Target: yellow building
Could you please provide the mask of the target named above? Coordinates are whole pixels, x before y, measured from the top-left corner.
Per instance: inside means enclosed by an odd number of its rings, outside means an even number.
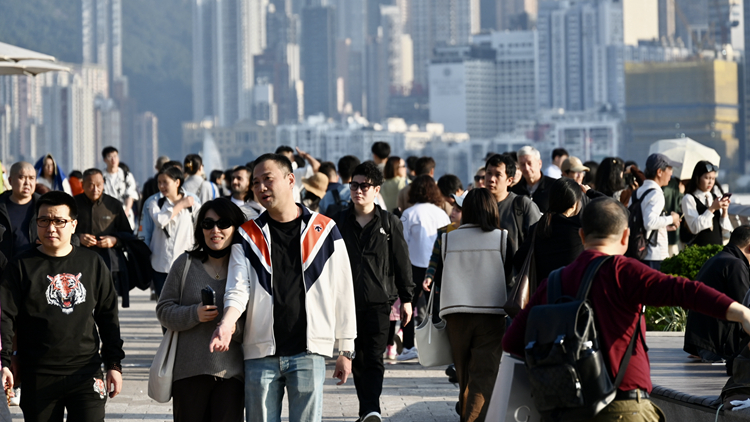
[[[650,144],[661,139],[688,137],[717,150],[722,158],[721,166],[726,169],[737,166],[739,162],[739,141],[735,133],[735,126],[739,121],[738,72],[737,64],[727,60],[651,63],[625,63],[626,108],[625,143],[623,150],[623,158],[635,160],[644,166]]]

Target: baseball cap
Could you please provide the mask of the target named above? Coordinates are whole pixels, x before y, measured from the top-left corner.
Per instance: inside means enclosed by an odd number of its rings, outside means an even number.
[[[561,171],[566,172],[570,171],[577,172],[590,171],[590,168],[584,166],[582,162],[578,157],[571,156],[564,160],[561,166]]]
[[[663,154],[659,153],[655,153],[650,155],[647,159],[646,164],[646,172],[654,172],[658,170],[668,167],[675,167],[681,165],[673,161]]]

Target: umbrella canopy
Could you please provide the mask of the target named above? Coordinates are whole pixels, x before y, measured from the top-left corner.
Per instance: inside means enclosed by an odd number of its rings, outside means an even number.
[[[680,167],[675,167],[673,175],[682,180],[691,179],[695,165],[700,161],[708,161],[717,166],[720,166],[721,156],[712,148],[707,147],[689,138],[678,138],[658,141],[652,144],[649,150],[649,154],[659,153],[663,154],[675,162],[680,163]]]
[[[19,62],[5,61],[0,61],[0,75],[30,75],[34,76],[41,73],[53,71],[63,71],[70,72],[70,68],[47,61],[35,60],[24,60]]]
[[[55,57],[30,50],[0,42],[0,61],[11,61],[32,60],[55,61]]]

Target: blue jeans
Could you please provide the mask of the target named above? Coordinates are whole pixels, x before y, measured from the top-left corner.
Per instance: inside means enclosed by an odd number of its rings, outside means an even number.
[[[322,421],[323,386],[325,378],[325,357],[314,354],[303,353],[294,356],[286,357],[270,357],[245,360],[245,398],[246,422],[281,422],[282,402],[285,386],[289,396],[289,420],[303,422],[318,422]]]

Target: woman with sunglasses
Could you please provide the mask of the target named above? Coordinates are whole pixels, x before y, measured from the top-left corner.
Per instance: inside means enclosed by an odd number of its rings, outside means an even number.
[[[158,187],[162,197],[148,204],[148,211],[154,223],[150,243],[154,285],[157,297],[159,296],[173,262],[185,251],[193,247],[193,225],[200,203],[196,196],[183,190],[184,176],[181,170],[175,166],[161,169],[157,176]]]
[[[241,333],[237,331],[227,353],[211,353],[208,346],[217,323],[222,317],[229,259],[233,237],[238,227],[245,222],[244,215],[238,206],[223,197],[208,202],[200,208],[194,233],[195,248],[177,258],[169,273],[156,310],[158,319],[162,325],[179,333],[173,375],[173,412],[175,421],[230,421],[241,422],[244,418],[244,360],[241,345]],[[203,296],[207,299],[213,299],[213,303],[204,303]]]
[[[693,245],[703,246],[713,244],[721,245],[731,234],[732,226],[729,220],[727,211],[730,201],[729,196],[724,196],[720,186],[716,182],[718,167],[707,161],[699,161],[694,168],[691,178],[686,187],[686,193],[681,202],[682,210],[684,216],[680,229],[680,241],[688,246]]]

